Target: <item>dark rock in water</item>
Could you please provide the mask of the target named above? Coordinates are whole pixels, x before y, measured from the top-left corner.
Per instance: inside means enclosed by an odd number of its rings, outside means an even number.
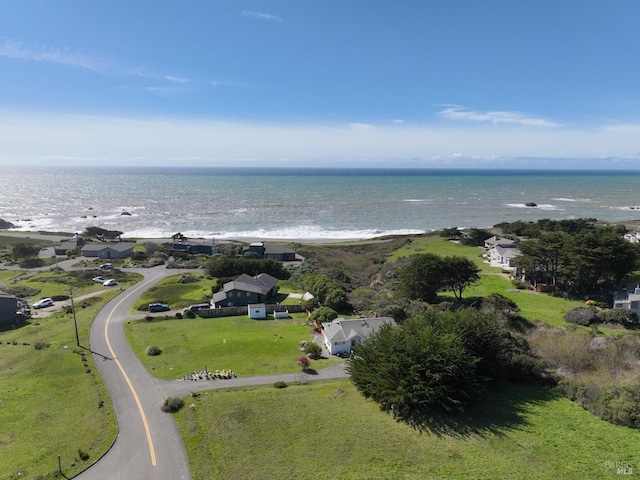
[[[534,202],[527,202],[525,205],[525,206],[530,207],[537,207],[537,204]]]
[[[15,228],[15,225],[10,222],[3,220],[5,219],[0,219],[0,229],[6,229]]]
[[[123,211],[121,214],[121,216],[131,216],[132,214],[126,211]]]

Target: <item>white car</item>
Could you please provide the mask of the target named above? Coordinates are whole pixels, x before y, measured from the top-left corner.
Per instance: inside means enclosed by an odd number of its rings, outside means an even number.
[[[36,309],[44,308],[49,307],[54,305],[54,303],[51,298],[44,298],[34,303],[33,306]]]
[[[103,282],[103,286],[113,286],[117,285],[117,283],[115,279],[109,279]]]
[[[98,277],[94,277],[92,280],[93,282],[102,284],[106,281],[105,280],[103,277],[99,276]]]

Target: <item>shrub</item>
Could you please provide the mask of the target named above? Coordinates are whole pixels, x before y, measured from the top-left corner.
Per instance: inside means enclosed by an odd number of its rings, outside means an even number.
[[[587,326],[594,323],[598,320],[598,313],[596,309],[592,307],[578,307],[568,311],[565,315],[565,321],[575,324],[583,326]]]
[[[182,313],[178,312],[175,314],[175,318],[178,319],[182,319],[183,317]]]
[[[162,351],[161,350],[158,346],[148,346],[145,351],[146,355],[151,356],[155,356],[160,355]]]
[[[185,311],[184,316],[190,319],[192,319],[196,318],[196,314],[192,311],[190,310],[186,310],[186,313]]]
[[[167,397],[164,401],[161,407],[161,410],[166,413],[173,413],[177,412],[184,406],[184,402],[181,398],[175,397]]]
[[[612,323],[624,325],[627,324],[638,324],[640,321],[638,315],[635,311],[622,309],[605,309],[598,312],[598,320],[602,323]]]
[[[90,455],[86,452],[81,449],[78,449],[78,457],[83,461],[87,461],[90,457]]]
[[[279,381],[274,383],[274,388],[284,388],[288,387],[287,383],[283,381]]]
[[[304,357],[300,357],[297,361],[297,363],[303,370],[307,370],[310,364],[310,360],[307,357],[303,356]]]
[[[322,354],[322,347],[316,343],[314,342],[310,342],[305,346],[304,353],[306,354],[310,357],[314,359],[320,358]]]

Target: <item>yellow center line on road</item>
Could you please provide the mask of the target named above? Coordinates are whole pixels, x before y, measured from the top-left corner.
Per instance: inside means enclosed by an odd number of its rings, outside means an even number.
[[[156,279],[163,275],[160,274],[138,286],[125,295],[114,307],[109,314],[105,324],[104,333],[107,345],[112,357],[116,363],[130,389],[138,408],[142,420],[146,435],[149,448],[152,466],[156,467],[156,458],[152,439],[144,410],[134,387],[112,348],[109,338],[108,331],[109,324],[115,310],[118,306],[137,291]]]

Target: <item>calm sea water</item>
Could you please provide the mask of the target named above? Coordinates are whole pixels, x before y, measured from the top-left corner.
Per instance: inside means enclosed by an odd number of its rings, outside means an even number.
[[[257,237],[267,239],[318,239],[367,238],[391,234],[418,233],[448,227],[489,227],[504,221],[594,217],[600,220],[619,221],[640,219],[640,172],[556,171],[316,169],[154,168],[30,168],[0,169],[0,218],[14,223],[18,230],[79,232],[89,225],[123,231],[127,237],[162,238],[180,232],[189,237],[224,238]],[[525,207],[528,202],[536,203],[537,207]]]

